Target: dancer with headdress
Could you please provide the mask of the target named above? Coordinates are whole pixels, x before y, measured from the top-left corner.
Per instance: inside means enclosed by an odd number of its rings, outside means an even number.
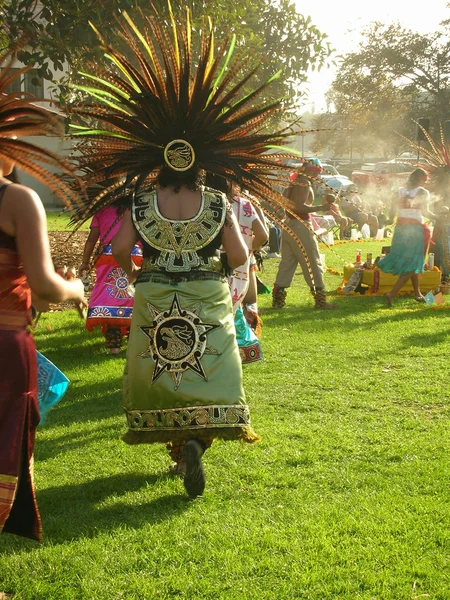
[[[294,210],[287,217],[288,224],[302,242],[301,247],[285,229],[282,233],[281,259],[272,293],[272,307],[277,308],[282,308],[286,305],[287,289],[291,284],[296,270],[299,264],[306,282],[309,286],[315,302],[315,309],[326,310],[336,308],[335,304],[327,302],[323,274],[323,267],[320,256],[317,237],[314,233],[311,220],[311,213],[318,211],[328,211],[334,199],[327,197],[328,202],[318,206],[314,206],[314,194],[311,182],[323,171],[319,159],[309,159],[304,162],[297,172],[293,174],[290,185],[286,191],[286,196],[293,202]]]
[[[417,123],[422,132],[427,144],[419,144],[402,136],[413,148],[419,152],[426,162],[423,166],[429,176],[429,188],[438,199],[433,208],[433,220],[434,228],[431,242],[434,254],[434,264],[441,269],[445,280],[448,281],[450,274],[450,150],[450,143],[445,135],[442,122],[439,126],[439,134],[433,137],[423,126]]]
[[[399,187],[397,202],[397,220],[390,252],[378,262],[377,266],[381,271],[399,276],[397,281],[391,290],[385,294],[387,305],[392,306],[394,298],[406,282],[411,279],[414,291],[414,297],[416,301],[423,302],[424,298],[420,291],[419,280],[419,275],[424,269],[425,255],[427,251],[430,239],[430,231],[424,220],[424,216],[435,217],[428,209],[430,194],[424,187],[428,180],[428,174],[423,168],[416,168],[410,175],[405,186]]]
[[[62,169],[67,174],[73,173],[68,164],[55,154],[17,138],[23,136],[56,133],[59,127],[53,116],[45,109],[31,102],[33,98],[20,92],[6,93],[9,87],[26,69],[12,70],[13,56],[11,51],[0,58],[0,158],[0,437],[0,530],[39,540],[42,534],[40,518],[36,501],[33,478],[33,452],[36,428],[39,421],[37,394],[37,354],[33,339],[28,327],[31,323],[31,291],[41,299],[53,302],[73,300],[78,304],[85,304],[83,283],[77,279],[68,282],[56,274],[51,260],[44,208],[37,194],[31,188],[12,183],[6,177],[15,165],[39,179],[67,201],[76,199],[74,194],[52,169]]]
[[[246,261],[248,253],[229,202],[222,192],[202,186],[202,172],[212,173],[276,204],[284,200],[271,186],[286,181],[289,170],[276,161],[291,154],[285,150],[269,155],[267,150],[286,142],[287,130],[266,133],[265,126],[281,107],[279,99],[266,105],[257,103],[258,97],[266,91],[271,79],[241,96],[242,85],[247,84],[253,72],[237,76],[245,66],[245,61],[232,58],[234,41],[217,51],[214,47],[214,31],[205,24],[201,36],[199,57],[192,56],[192,30],[189,10],[182,26],[169,18],[170,37],[160,14],[141,16],[145,28],[142,33],[124,12],[120,34],[134,56],[135,63],[100,39],[111,67],[86,73],[86,84],[79,88],[92,95],[92,104],[80,106],[75,114],[85,119],[84,124],[74,122],[76,135],[91,140],[88,146],[81,147],[80,166],[89,176],[86,184],[106,184],[110,177],[119,178],[89,204],[77,207],[81,222],[122,194],[126,186],[133,196],[119,232],[112,243],[114,257],[135,284],[135,298],[124,379],[123,403],[129,425],[123,441],[132,444],[166,442],[178,472],[185,470],[184,485],[191,498],[202,494],[206,483],[201,456],[215,438],[256,443],[260,438],[253,430],[242,384],[242,369],[234,329],[232,309],[226,274]],[[130,251],[138,240],[142,241],[144,260],[140,269],[131,261]]]

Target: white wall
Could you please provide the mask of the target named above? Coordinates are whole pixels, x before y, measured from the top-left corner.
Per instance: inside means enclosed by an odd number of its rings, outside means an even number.
[[[38,193],[45,207],[50,210],[62,209],[64,204],[48,187],[33,177],[19,170],[18,172],[19,182],[32,188]],[[71,148],[71,144],[70,140],[64,140],[58,137],[44,136],[38,136],[34,137],[28,137],[23,139],[40,147],[44,147],[49,150],[60,156],[67,156]]]

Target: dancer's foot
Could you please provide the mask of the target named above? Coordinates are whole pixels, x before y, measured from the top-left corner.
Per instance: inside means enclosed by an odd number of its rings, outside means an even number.
[[[120,348],[110,348],[110,354],[112,355],[116,355],[120,353]]]
[[[387,307],[392,307],[393,303],[393,295],[392,297],[389,293],[385,293],[387,294],[384,294],[385,300],[386,298]]]
[[[326,302],[319,305],[317,303],[314,308],[316,309],[314,310],[331,310],[335,308],[337,308],[338,305],[335,303]]]
[[[174,475],[181,476],[183,479],[186,473],[186,464],[183,460],[179,462],[174,462],[169,468],[169,472]]]
[[[203,449],[199,442],[195,440],[189,440],[185,445],[183,452],[183,457],[186,464],[186,473],[184,479],[184,485],[187,493],[192,498],[202,495],[206,484],[206,480],[202,462]]]
[[[425,302],[425,299],[422,294],[418,294],[420,295],[414,296],[414,299],[418,302]]]

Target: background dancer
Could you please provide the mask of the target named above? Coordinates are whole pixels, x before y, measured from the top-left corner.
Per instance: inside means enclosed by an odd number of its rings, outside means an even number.
[[[274,308],[283,308],[286,303],[287,289],[291,284],[298,265],[300,265],[306,282],[310,287],[315,303],[315,308],[322,310],[335,308],[335,304],[327,303],[323,273],[323,266],[320,258],[317,237],[312,231],[312,224],[310,218],[310,213],[318,211],[328,211],[331,204],[335,198],[327,195],[328,203],[314,207],[314,194],[309,177],[316,177],[322,170],[320,161],[316,159],[313,161],[304,163],[295,179],[299,185],[291,184],[285,195],[294,204],[294,211],[299,218],[295,218],[290,215],[285,219],[290,228],[295,232],[302,243],[307,255],[306,259],[298,244],[285,230],[282,235],[281,259],[272,293],[272,304]],[[309,270],[309,265],[312,271],[313,279]]]
[[[86,324],[86,328],[91,331],[100,326],[106,342],[106,346],[112,354],[119,354],[124,336],[128,336],[134,299],[129,290],[129,284],[125,271],[121,269],[112,256],[111,241],[120,228],[122,213],[116,206],[107,206],[99,211],[92,219],[90,227],[90,233],[86,241],[83,253],[83,261],[79,268],[79,273],[88,272],[90,268],[90,260],[95,247],[100,238],[100,245],[99,250],[95,258],[96,281],[89,302]],[[142,248],[137,243],[133,248],[131,254],[133,261],[138,267],[142,261]]]
[[[397,219],[390,251],[385,257],[378,261],[377,266],[381,271],[399,276],[395,285],[385,296],[388,307],[392,306],[394,298],[406,282],[411,279],[414,291],[414,299],[420,302],[424,301],[419,285],[419,275],[424,269],[424,261],[430,238],[430,230],[424,222],[424,216],[431,218],[437,218],[428,210],[429,192],[423,186],[428,182],[428,174],[423,168],[416,168],[410,175],[405,186],[399,188],[397,203]]]

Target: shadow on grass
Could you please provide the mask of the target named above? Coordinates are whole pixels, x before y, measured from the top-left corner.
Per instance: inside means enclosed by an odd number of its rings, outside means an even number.
[[[329,327],[335,329],[341,329],[344,318],[346,331],[368,326],[368,322],[360,322],[356,319],[349,320],[345,318],[351,313],[353,317],[359,314],[373,313],[375,309],[378,316],[374,316],[370,323],[370,327],[393,321],[413,321],[426,320],[442,317],[437,312],[416,303],[409,303],[399,301],[392,309],[388,309],[379,297],[370,297],[362,299],[350,299],[346,298],[333,310],[314,310],[314,306],[300,305],[287,306],[283,309],[265,308],[262,314],[264,322],[269,326],[286,327],[300,322],[321,323],[321,330]],[[382,314],[378,313],[378,309],[383,309]]]
[[[440,323],[436,330],[432,333],[422,333],[414,334],[409,336],[404,339],[403,348],[410,348],[411,346],[422,347],[429,347],[444,343],[447,344],[450,336],[450,327],[444,330],[440,329],[441,325]]]
[[[43,522],[44,543],[61,544],[81,538],[94,538],[104,532],[109,532],[121,527],[137,530],[146,525],[150,525],[169,519],[173,516],[189,508],[190,500],[186,495],[182,494],[160,496],[149,502],[140,503],[134,499],[130,499],[130,494],[139,493],[143,497],[146,488],[172,476],[168,474],[154,475],[145,475],[141,473],[121,474],[91,480],[81,484],[57,486],[37,492],[37,499]],[[34,550],[37,544],[24,542],[13,536],[3,536],[0,554],[19,548]],[[111,505],[98,508],[98,504],[112,500]],[[183,485],[180,479],[180,490]]]
[[[88,432],[84,430],[82,431],[71,433],[64,432],[59,435],[53,434],[50,439],[38,438],[35,447],[35,460],[41,462],[54,458],[59,455],[82,448],[87,448],[91,441],[114,440],[120,441],[120,435],[126,432],[126,426],[125,419],[123,419],[123,427],[121,431],[116,424],[112,425],[106,425],[102,422],[93,430]]]

